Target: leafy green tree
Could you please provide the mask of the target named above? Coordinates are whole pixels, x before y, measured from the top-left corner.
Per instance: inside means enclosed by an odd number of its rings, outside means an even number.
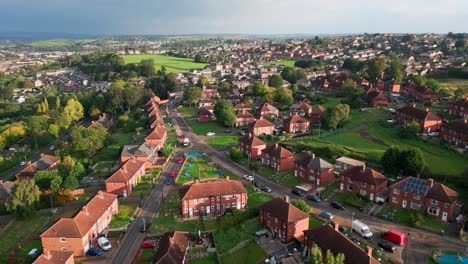
[[[397,81],[401,83],[403,78],[403,74],[402,72],[403,68],[403,64],[400,58],[394,57],[393,57],[389,63],[390,73],[391,77]]]
[[[45,171],[39,171],[35,174],[33,179],[34,179],[37,185],[40,189],[52,189],[57,192],[60,188],[61,183],[62,179],[61,175],[60,175],[58,170],[49,170]],[[52,188],[53,183],[54,184],[54,188]]]
[[[125,100],[124,97],[126,82],[122,80],[116,80],[116,81],[112,83],[109,89],[109,93],[111,97],[111,103],[114,107],[119,108],[122,113],[124,109]]]
[[[432,78],[426,80],[425,85],[426,85],[430,88],[435,92],[438,92],[442,90],[442,85],[436,80]]]
[[[107,135],[107,130],[102,126],[96,126],[88,127],[78,126],[71,131],[70,138],[70,153],[72,153],[78,157],[82,157],[89,158],[93,157],[99,149],[100,150],[104,145],[104,141]]]
[[[185,88],[184,94],[183,96],[185,101],[186,101],[190,104],[194,104],[198,102],[202,97],[202,91],[200,87],[193,86],[186,89]]]
[[[332,108],[328,109],[327,110],[323,117],[325,127],[326,127],[330,129],[335,129],[345,121],[348,119],[349,115],[350,108],[349,105],[345,104],[338,104]]]
[[[244,155],[239,149],[235,148],[230,148],[229,153],[229,155],[231,159],[232,160],[236,162],[238,162],[243,159]]]
[[[466,44],[466,41],[464,39],[460,39],[456,41],[455,44],[455,46],[458,50],[458,48],[462,49],[465,48]]]
[[[46,130],[48,126],[48,117],[43,115],[41,116],[30,116],[30,117],[26,119],[28,131],[33,136],[34,140],[34,148],[36,149],[38,145],[37,144],[37,137],[43,134]]]
[[[252,87],[252,94],[256,96],[264,96],[266,92],[266,89],[263,83],[264,82],[258,81],[254,83]]]
[[[311,212],[311,209],[309,205],[303,200],[294,199],[290,201],[290,203],[302,211],[308,214]]]
[[[346,69],[352,72],[353,73],[357,73],[363,69],[364,68],[364,64],[360,61],[358,59],[350,58],[346,58],[344,62],[342,67],[344,68],[342,69]]]
[[[140,75],[146,77],[150,77],[156,74],[156,72],[154,66],[154,59],[143,59],[145,60],[141,60],[138,66]]]
[[[41,192],[40,192],[39,188],[35,183],[35,181],[31,179],[32,180],[25,180],[19,181],[15,183],[12,189],[11,195],[5,204],[7,210],[15,215],[23,217],[30,215],[34,211],[36,203],[39,201]]]
[[[223,100],[216,102],[216,103],[214,107],[214,113],[218,121],[222,123],[225,126],[230,126],[228,127],[234,126],[234,125],[236,121],[236,115],[234,109],[234,108],[231,102],[227,100]]]
[[[285,80],[286,80],[291,83],[295,83],[297,80],[296,74],[296,70],[292,67],[288,66],[283,69],[281,73],[281,77]]]
[[[349,78],[345,80],[341,87],[341,91],[342,95],[347,96],[349,96],[353,94],[355,90],[355,84],[353,80]]]
[[[56,121],[56,123],[59,127],[63,128],[68,129],[72,122],[72,121],[71,117],[66,114],[68,113],[62,112],[61,112]]]
[[[335,255],[329,250],[327,250],[325,254],[325,259],[320,248],[314,242],[314,244],[311,250],[311,262],[309,263],[316,264],[344,264],[345,257],[343,253],[338,253],[340,254]]]
[[[416,121],[412,121],[410,122],[404,126],[399,128],[398,133],[398,135],[402,138],[406,139],[411,138],[416,138],[416,137],[420,130],[420,125]]]
[[[134,107],[141,101],[143,94],[143,87],[139,85],[133,85],[129,84],[125,89],[123,93],[123,98],[128,111],[129,111]]]
[[[268,85],[271,87],[280,88],[283,84],[283,78],[279,75],[273,75],[269,77],[269,81]]]
[[[206,63],[206,60],[204,52],[199,52],[195,55],[194,60],[194,62],[199,63]]]
[[[230,83],[226,82],[221,82],[220,81],[218,90],[221,92],[226,92],[231,91],[231,87]]]
[[[83,107],[79,101],[76,99],[72,98],[68,100],[66,105],[63,110],[64,113],[70,118],[72,122],[80,120],[84,115],[84,111]]]
[[[280,104],[282,109],[285,109],[292,105],[294,100],[292,94],[292,93],[289,89],[282,87],[275,90],[273,98],[274,101],[279,103]]]
[[[397,175],[399,174],[401,169],[399,165],[401,159],[400,158],[401,150],[397,147],[393,147],[393,146],[389,148],[385,151],[385,152],[381,159],[381,163],[384,170],[386,172],[392,175]]]
[[[11,99],[14,93],[14,87],[10,85],[2,86],[0,83],[0,99],[7,100]]]
[[[165,144],[163,150],[163,155],[166,157],[170,156],[173,153],[174,149],[174,145],[170,144]]]
[[[60,127],[58,125],[54,124],[49,124],[48,130],[47,130],[49,134],[53,136],[53,137],[57,139],[58,137],[59,139],[60,133]]]
[[[385,58],[374,58],[367,61],[367,73],[370,79],[375,80],[373,79],[381,78],[384,71],[386,67],[386,62],[387,62]]]
[[[421,86],[425,85],[426,84],[426,80],[424,76],[417,75],[415,76],[411,76],[411,80],[413,80],[416,85]]]
[[[423,157],[422,153],[419,149],[413,148],[415,149],[411,149],[403,150],[401,153],[402,162],[400,163],[402,168],[403,175],[418,175],[421,173],[425,166],[425,161]]]
[[[77,179],[74,175],[71,174],[66,176],[65,177],[61,185],[61,188],[64,189],[70,190],[74,190],[79,187],[79,183]]]
[[[201,75],[198,80],[197,82],[197,86],[201,88],[203,88],[205,86],[209,85],[209,80],[207,76],[203,75]]]

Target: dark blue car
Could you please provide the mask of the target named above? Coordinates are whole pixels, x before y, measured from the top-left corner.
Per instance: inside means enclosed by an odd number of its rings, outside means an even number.
[[[104,253],[103,252],[101,249],[97,248],[90,247],[92,248],[89,248],[86,254],[88,256],[100,256]]]
[[[166,185],[170,185],[174,182],[173,178],[170,177],[166,179]]]

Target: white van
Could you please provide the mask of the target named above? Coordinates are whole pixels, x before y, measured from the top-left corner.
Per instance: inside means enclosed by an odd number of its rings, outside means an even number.
[[[352,223],[352,229],[355,233],[356,232],[365,238],[371,238],[373,237],[373,233],[372,233],[367,225],[358,220],[354,220]]]

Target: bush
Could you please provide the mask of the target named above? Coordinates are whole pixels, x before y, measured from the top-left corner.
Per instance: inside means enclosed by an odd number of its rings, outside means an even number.
[[[232,161],[238,162],[244,158],[244,155],[239,149],[235,148],[231,148],[229,152],[230,157]]]

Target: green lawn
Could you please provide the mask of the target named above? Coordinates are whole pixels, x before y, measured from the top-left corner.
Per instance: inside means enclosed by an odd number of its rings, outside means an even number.
[[[133,217],[133,213],[138,205],[135,203],[130,204],[126,203],[128,204],[120,204],[119,207],[119,211],[117,215],[112,217],[111,221],[109,225],[110,228],[124,227],[125,226],[130,222],[131,217]]]
[[[253,237],[257,231],[264,229],[264,227],[258,223],[258,219],[256,217],[242,222],[240,224],[236,224],[226,228],[226,229],[222,230],[219,228],[214,231],[215,241],[217,249],[220,255],[227,252],[234,247],[239,243],[244,241]]]
[[[407,208],[405,209],[392,206],[388,204],[379,212],[378,216],[386,220],[405,224],[411,226],[412,223],[410,215],[414,210]],[[428,230],[438,233],[445,229],[445,225],[442,222],[427,216],[423,212],[424,216],[424,220],[422,224],[416,227]]]
[[[205,139],[205,142],[211,146],[216,149],[219,149],[232,146],[235,146],[237,143],[239,136],[214,136],[216,137],[212,137]]]
[[[226,255],[221,258],[221,262],[224,264],[235,264],[239,263],[248,264],[253,264],[257,263],[268,256],[267,255],[266,253],[260,246],[255,243],[255,241],[251,241],[250,243],[234,252],[228,255]]]
[[[208,257],[197,259],[192,259],[187,262],[189,264],[218,264],[218,258],[216,253],[210,253]]]
[[[194,157],[190,158],[187,158],[182,169],[181,170],[175,181],[178,185],[186,182],[193,181],[194,178],[201,178],[199,179],[208,178],[212,178],[220,176],[217,171],[219,169],[214,166],[210,165],[201,157]],[[182,175],[184,173],[191,174],[192,177],[187,178]],[[193,168],[188,168],[189,164],[194,164]]]
[[[264,165],[258,165],[259,167],[258,171],[256,172],[267,178],[276,182],[277,183],[290,187],[295,187],[295,186],[303,184],[304,182],[303,180],[299,178],[294,176],[294,171],[292,171],[292,170],[280,173],[276,171],[271,168]]]
[[[387,148],[387,147],[377,144],[362,137],[358,133],[354,132],[343,132],[345,133],[340,133],[329,136],[322,138],[322,140],[333,143],[339,145],[348,147],[356,149],[360,151],[381,157]]]
[[[248,207],[251,208],[255,208],[264,203],[273,199],[271,196],[264,193],[252,193],[254,194],[249,194],[248,199]]]
[[[266,63],[266,66],[271,66],[269,65],[275,64],[277,66],[283,65],[287,66],[294,67],[294,65],[296,61],[294,60],[277,60],[279,61],[270,62]]]
[[[311,229],[322,226],[324,222],[320,219],[316,217],[312,214],[310,214],[309,217],[309,229]]]
[[[187,122],[192,129],[195,134],[200,135],[205,135],[209,132],[213,132],[219,134],[223,133],[226,129],[225,127],[218,123],[213,121],[209,122],[205,122],[201,123],[196,120],[189,120]]]
[[[360,199],[354,194],[348,194],[341,192],[337,192],[332,196],[332,200],[341,202],[342,203],[346,206],[350,206],[356,208],[365,208],[370,206],[371,202],[367,200]]]
[[[161,69],[161,65],[165,67],[167,73],[178,72],[185,72],[194,69],[203,69],[208,64],[200,63],[196,63],[190,58],[182,58],[164,55],[150,54],[141,54],[137,55],[122,55],[125,64],[132,63],[138,63],[142,60],[147,59],[154,59],[154,66],[157,71]]]
[[[28,240],[23,244],[21,248],[17,248],[16,252],[18,255],[27,256],[27,255],[32,249],[37,248],[39,253],[42,249],[42,244],[40,239],[35,239],[33,240]]]
[[[339,182],[337,181],[335,181],[327,185],[326,186],[325,188],[321,193],[322,198],[324,199],[328,198],[329,195],[335,190],[339,188]]]

